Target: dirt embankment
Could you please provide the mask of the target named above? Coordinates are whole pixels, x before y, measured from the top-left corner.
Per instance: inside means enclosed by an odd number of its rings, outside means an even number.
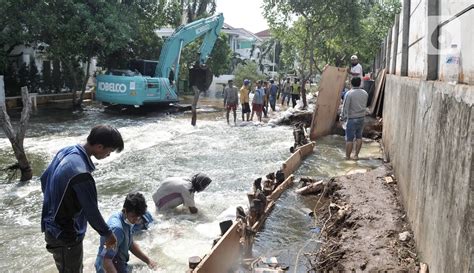
[[[385,165],[371,171],[334,178],[327,184],[323,193],[326,197],[317,209],[316,212],[320,221],[321,231],[320,235],[321,245],[319,253],[306,254],[312,256],[314,270],[318,272],[330,270],[338,271],[395,272],[418,272],[418,263],[411,229],[407,223],[404,211],[400,203],[398,189],[396,183],[393,179],[390,166]]]

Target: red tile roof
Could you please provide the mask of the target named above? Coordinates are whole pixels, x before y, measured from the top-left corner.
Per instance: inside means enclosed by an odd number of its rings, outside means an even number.
[[[259,37],[261,38],[268,37],[270,37],[271,36],[270,29],[266,29],[266,30],[261,31],[257,33],[254,34]]]

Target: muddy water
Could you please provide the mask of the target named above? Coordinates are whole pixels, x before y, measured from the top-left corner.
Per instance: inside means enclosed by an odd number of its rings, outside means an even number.
[[[92,126],[99,123],[105,123],[117,126],[126,141],[124,151],[97,162],[96,178],[100,209],[106,218],[114,212],[120,210],[127,192],[136,191],[143,192],[156,221],[155,225],[136,239],[145,252],[158,262],[161,272],[184,272],[188,256],[201,256],[209,251],[212,241],[219,233],[218,222],[227,218],[228,212],[239,205],[247,206],[245,193],[251,188],[251,181],[260,175],[276,170],[289,155],[288,148],[292,143],[291,128],[248,124],[227,125],[221,107],[222,102],[211,99],[201,99],[202,110],[198,115],[198,126],[194,128],[189,125],[190,117],[189,113],[168,115],[163,113],[131,114],[111,114],[92,106],[82,113],[69,113],[50,110],[40,112],[32,119],[25,146],[34,168],[34,179],[26,184],[8,183],[6,174],[0,172],[0,253],[0,272],[55,272],[52,256],[46,252],[40,226],[42,195],[38,177],[57,151],[65,146],[83,142]],[[279,255],[293,265],[294,251],[305,241],[311,222],[297,209],[305,205],[306,200],[290,192],[285,194],[267,223],[268,229],[259,236],[255,248],[257,254]],[[206,191],[196,195],[196,203],[201,212],[196,216],[180,210],[159,216],[155,211],[151,196],[162,180],[170,176],[190,175],[197,172],[205,172],[214,180]],[[317,152],[306,161],[299,172],[320,177],[342,174],[357,166],[372,167],[378,163],[363,159],[357,163],[343,162],[343,139],[339,137],[327,137],[317,144]],[[84,241],[84,262],[85,272],[92,272],[98,244],[98,234],[90,228]],[[4,136],[0,134],[0,166],[12,163],[11,147]],[[378,147],[362,150],[362,156],[373,157],[378,153]],[[135,272],[149,272],[146,268],[137,265]],[[141,264],[134,257],[132,263]],[[285,256],[284,251],[291,254]]]
[[[289,272],[307,272],[311,268],[305,253],[316,252],[319,247],[318,238],[318,231],[321,227],[313,218],[308,216],[303,210],[304,208],[312,210],[317,201],[316,196],[303,196],[296,194],[292,190],[288,190],[282,196],[277,203],[275,208],[265,225],[269,228],[258,234],[254,248],[256,256],[276,257],[279,262],[290,266]],[[375,142],[364,143],[357,162],[344,160],[345,156],[344,145],[344,138],[340,136],[327,136],[317,142],[314,153],[304,160],[301,166],[295,173],[295,177],[306,176],[321,179],[343,175],[353,172],[363,172],[381,165],[381,152],[379,144]]]

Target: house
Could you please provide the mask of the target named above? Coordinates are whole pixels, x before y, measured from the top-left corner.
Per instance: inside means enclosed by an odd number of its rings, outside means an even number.
[[[271,37],[270,29],[266,29],[266,30],[261,31],[257,33],[255,33],[255,36],[259,37],[262,41],[266,41],[270,39]]]
[[[259,57],[260,51],[257,47],[263,43],[261,39],[251,32],[243,28],[235,28],[225,23],[224,24],[221,31],[227,34],[229,38],[228,42],[231,49],[233,53],[237,53],[241,59],[251,59],[255,60]],[[175,28],[165,27],[155,31],[158,36],[162,38],[166,38],[172,35]]]
[[[260,56],[260,50],[258,47],[264,42],[260,38],[251,32],[243,28],[235,28],[225,23],[221,31],[225,33],[229,36],[229,45],[233,52],[238,54],[241,59],[252,60],[257,60]]]

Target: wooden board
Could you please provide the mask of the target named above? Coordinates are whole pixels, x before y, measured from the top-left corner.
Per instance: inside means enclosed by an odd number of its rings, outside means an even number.
[[[304,158],[308,155],[312,153],[315,145],[315,142],[311,142],[298,148],[298,150],[291,155],[282,165],[282,170],[285,174],[285,178],[289,177],[292,173],[297,170],[301,163]]]
[[[274,190],[267,198],[272,200],[275,201],[280,197],[284,190],[285,190],[290,187],[293,183],[294,177],[295,176],[291,175]]]
[[[221,238],[216,245],[212,248],[210,253],[206,256],[203,259],[199,264],[192,272],[197,273],[214,273],[227,272],[228,269],[232,268],[239,259],[240,253],[240,238],[241,232],[239,228],[239,221],[234,221],[233,225],[229,229]],[[271,200],[267,205],[261,220],[255,223],[252,228],[257,231],[260,230],[273,208],[277,199],[279,198],[283,191],[292,185],[294,177],[291,174],[285,181],[276,188],[268,198]]]
[[[313,152],[314,148],[316,143],[313,141],[309,143],[302,146],[298,148],[298,150],[300,153],[302,157],[303,160],[305,158]]]
[[[379,98],[379,96],[383,86],[384,86],[386,73],[386,69],[382,69],[378,74],[376,79],[375,82],[375,88],[370,107],[369,108],[369,114],[372,115],[373,115],[377,105]]]
[[[277,200],[281,195],[283,191],[290,187],[293,183],[294,177],[293,175],[290,175],[287,179],[274,190],[267,198],[267,200],[270,200],[266,207],[263,215],[260,220],[255,223],[252,227],[253,231],[260,231],[265,221],[268,217],[272,210]]]
[[[375,111],[373,114],[374,117],[381,117],[383,108],[384,95],[385,87],[385,81],[383,81],[377,104]]]
[[[285,178],[287,178],[296,170],[297,170],[300,165],[302,160],[301,153],[298,151],[297,151],[291,155],[282,165],[282,171],[284,172],[285,176]]]
[[[313,115],[310,132],[310,139],[315,140],[320,137],[330,134],[336,121],[338,107],[339,107],[341,99],[341,93],[347,76],[347,72],[346,68],[340,68],[332,66],[327,66],[324,70],[321,79],[318,90],[319,91]]]
[[[239,261],[240,253],[240,238],[241,232],[239,228],[240,221],[234,221],[233,225],[229,229],[221,238],[218,242],[212,249],[210,253],[206,256],[203,259],[199,264],[192,272],[197,273],[218,273],[227,272],[227,270],[233,267],[235,263]]]
[[[276,202],[274,201],[270,201],[267,205],[263,214],[261,220],[257,221],[252,227],[252,230],[256,232],[260,231],[263,226],[263,225],[265,222],[265,221],[273,209],[274,206]]]
[[[217,273],[226,272],[233,267],[240,257],[240,241],[241,231],[239,228],[240,221],[234,221],[233,225],[229,229],[221,238],[208,255],[204,257],[197,267],[191,272],[195,273]],[[283,163],[283,170],[285,174],[285,181],[276,188],[267,198],[269,202],[266,207],[262,218],[251,227],[256,231],[261,229],[266,219],[269,215],[274,207],[276,201],[286,189],[292,185],[294,177],[292,174],[299,166],[304,158],[313,152],[315,142],[311,142],[302,146]]]

